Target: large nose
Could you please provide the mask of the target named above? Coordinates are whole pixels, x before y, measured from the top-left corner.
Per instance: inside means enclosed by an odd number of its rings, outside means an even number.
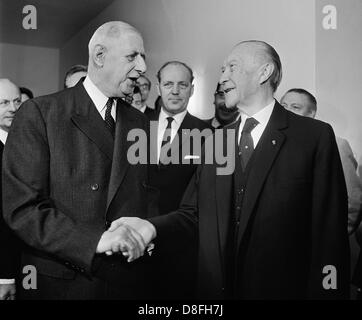
[[[179,89],[179,85],[176,83],[175,83],[172,88],[172,94],[177,95],[178,95],[180,90]]]
[[[136,63],[136,68],[135,68],[138,72],[142,74],[146,72],[147,68],[145,60],[143,56],[139,55],[138,55]]]
[[[10,101],[10,106],[9,111],[16,112],[20,105],[20,104],[17,103],[13,101],[11,103]]]
[[[225,69],[222,73],[220,77],[219,83],[222,85],[229,80],[229,73],[228,69]]]

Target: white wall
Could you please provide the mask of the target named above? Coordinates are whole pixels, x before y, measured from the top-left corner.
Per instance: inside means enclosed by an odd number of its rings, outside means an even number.
[[[318,118],[332,124],[336,134],[345,138],[349,141],[357,159],[361,164],[362,152],[362,83],[361,79],[362,69],[362,43],[361,39],[362,23],[362,0],[317,0],[316,18],[317,22],[316,37],[316,75],[317,98],[319,105]],[[322,13],[322,8],[328,4],[336,6],[337,12],[337,30],[325,30],[322,26],[322,19],[326,15]]]
[[[9,78],[18,85],[27,87],[37,96],[52,93],[58,90],[59,86],[58,82],[59,78],[59,49],[29,46],[0,43],[0,78]]]
[[[148,74],[153,84],[157,83],[155,73],[165,61],[177,59],[186,62],[193,68],[196,74],[195,93],[190,102],[189,108],[192,113],[203,118],[210,118],[213,114],[213,93],[220,75],[220,68],[224,59],[234,45],[242,40],[253,39],[258,39],[266,41],[273,45],[280,55],[284,69],[284,78],[276,97],[292,86],[304,87],[315,91],[315,0],[222,0],[116,0],[78,33],[60,50],[60,78],[72,64],[87,63],[87,44],[90,37],[96,28],[104,22],[112,20],[122,20],[130,23],[140,30],[144,37],[147,58]],[[153,87],[151,100],[152,104],[156,97],[155,85]]]

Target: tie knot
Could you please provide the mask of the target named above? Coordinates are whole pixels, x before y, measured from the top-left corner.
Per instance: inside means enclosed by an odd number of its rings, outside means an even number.
[[[113,99],[111,98],[109,98],[106,104],[106,112],[107,110],[110,111],[113,105]]]
[[[171,127],[171,125],[174,119],[173,117],[168,117],[166,118],[168,122],[167,127]]]
[[[259,123],[257,120],[251,117],[251,118],[246,119],[245,125],[244,126],[242,132],[246,132],[250,133]]]

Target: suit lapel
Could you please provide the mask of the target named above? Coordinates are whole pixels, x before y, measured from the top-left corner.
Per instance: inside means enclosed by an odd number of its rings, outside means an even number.
[[[250,218],[266,179],[285,140],[285,135],[279,130],[287,127],[287,112],[276,102],[273,112],[256,148],[254,152],[254,161],[249,174],[247,186],[243,202],[240,220],[240,225],[237,237],[238,250],[242,239],[245,233]]]
[[[111,173],[108,191],[107,204],[107,210],[123,180],[129,166],[127,155],[128,150],[132,143],[132,142],[127,140],[128,132],[132,129],[136,127],[135,124],[136,120],[132,115],[130,111],[130,106],[125,102],[122,99],[118,99],[116,112],[117,112],[116,120],[115,137],[114,148]]]
[[[106,126],[101,116],[97,110],[94,104],[86,92],[81,82],[75,88],[77,91],[75,95],[75,112],[72,114],[71,119],[75,126],[87,136],[109,159],[112,159],[113,153],[113,140],[112,136]]]
[[[215,171],[216,187],[216,204],[219,234],[220,246],[223,252],[226,246],[227,236],[228,229],[230,221],[232,208],[233,184],[233,174],[225,175],[217,175]],[[223,129],[223,154],[227,154],[227,130],[233,130],[234,132],[233,138],[235,141],[235,134],[239,125],[239,120],[231,125]],[[235,160],[235,147],[231,151],[231,159]],[[213,147],[216,149],[216,146]]]

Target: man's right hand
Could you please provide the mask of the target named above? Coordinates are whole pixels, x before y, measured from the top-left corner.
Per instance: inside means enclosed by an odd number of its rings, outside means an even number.
[[[121,225],[114,229],[105,231],[102,236],[97,246],[96,253],[103,253],[110,252],[114,253],[121,252],[124,256],[128,257],[127,261],[130,262],[138,258],[143,255],[145,250],[146,246],[142,237],[139,233],[130,227],[126,225]]]

